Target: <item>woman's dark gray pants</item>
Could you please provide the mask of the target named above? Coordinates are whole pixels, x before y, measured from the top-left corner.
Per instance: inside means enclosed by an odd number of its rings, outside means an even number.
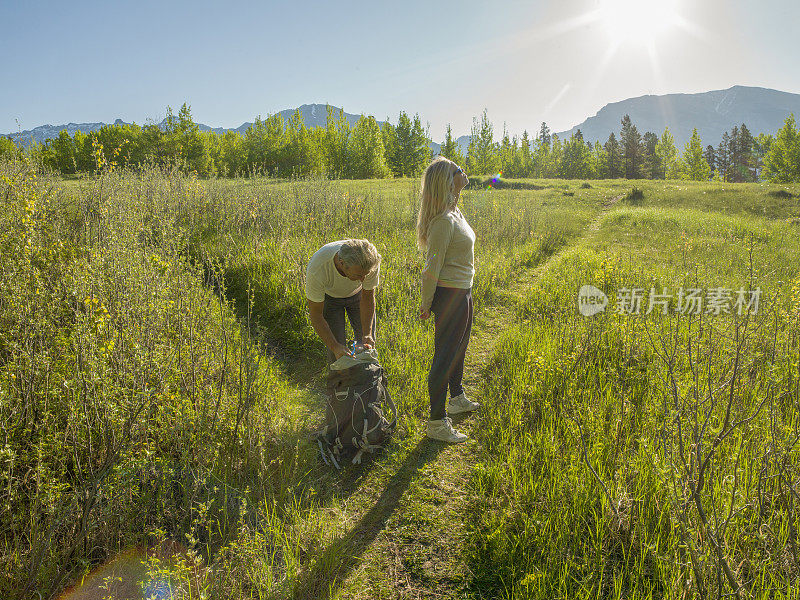
[[[445,409],[448,385],[451,397],[460,395],[463,391],[462,382],[465,357],[473,320],[473,302],[470,289],[449,288],[437,286],[430,310],[435,316],[435,340],[434,355],[428,378],[428,384],[431,407],[431,420],[439,420],[446,417]]]

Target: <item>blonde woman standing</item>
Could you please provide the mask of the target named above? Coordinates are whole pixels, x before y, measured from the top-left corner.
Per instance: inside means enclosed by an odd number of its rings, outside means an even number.
[[[468,178],[459,166],[444,157],[437,157],[426,169],[422,179],[421,200],[417,223],[418,246],[426,252],[426,261],[422,276],[422,295],[419,316],[424,321],[433,313],[435,324],[435,348],[428,379],[430,402],[430,417],[427,428],[428,438],[454,443],[466,441],[467,436],[455,430],[448,416],[474,410],[480,406],[466,397],[462,385],[465,356],[473,319],[473,303],[471,293],[474,274],[474,232],[457,206],[460,193],[468,183]],[[448,387],[450,392],[450,403],[446,403]]]

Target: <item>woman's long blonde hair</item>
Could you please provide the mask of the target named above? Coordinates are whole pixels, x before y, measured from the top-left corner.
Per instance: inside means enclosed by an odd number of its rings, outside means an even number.
[[[417,239],[418,247],[422,250],[426,250],[428,243],[428,232],[431,220],[437,216],[453,209],[456,203],[457,199],[454,193],[454,184],[453,179],[455,163],[441,156],[434,159],[426,169],[422,177],[420,197],[420,206],[417,221]]]

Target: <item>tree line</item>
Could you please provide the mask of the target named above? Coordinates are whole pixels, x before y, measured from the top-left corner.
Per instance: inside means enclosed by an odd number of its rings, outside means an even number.
[[[432,156],[429,137],[420,117],[401,112],[395,126],[387,120],[380,126],[373,116],[362,116],[352,127],[342,111],[329,107],[325,126],[307,128],[298,109],[286,122],[279,114],[257,119],[243,134],[233,131],[221,134],[201,131],[192,118],[190,107],[185,103],[176,116],[168,106],[164,123],[143,125],[109,124],[91,133],[61,131],[58,137],[41,144],[32,144],[25,152],[63,174],[92,172],[109,167],[135,167],[150,163],[178,167],[202,177],[221,176],[264,175],[278,177],[306,177],[316,173],[332,179],[404,177],[419,175]],[[704,146],[696,129],[684,147],[679,150],[668,127],[659,135],[653,132],[640,133],[628,114],[623,117],[619,134],[611,133],[605,143],[586,141],[579,129],[563,141],[544,122],[533,138],[525,131],[521,137],[510,137],[505,127],[500,141],[495,141],[493,127],[485,109],[480,118],[474,117],[466,157],[448,125],[439,153],[465,166],[471,175],[501,174],[507,178],[626,179],[680,179],[749,182],[763,179],[783,183],[800,181],[800,136],[792,114],[775,136],[762,133],[754,137],[744,123],[725,133],[718,146]],[[0,156],[23,153],[9,138],[0,138]]]
[[[279,114],[257,119],[243,134],[231,130],[222,134],[209,131],[202,132],[192,118],[190,107],[185,103],[176,115],[169,106],[162,124],[135,125],[121,124],[106,125],[94,132],[70,134],[63,129],[57,138],[29,146],[26,152],[47,166],[64,174],[93,172],[109,167],[135,167],[151,163],[166,166],[175,166],[203,177],[220,176],[264,175],[278,177],[304,177],[318,173],[330,178],[367,178],[402,177],[419,174],[431,156],[427,134],[418,115],[412,118],[402,111],[395,126],[386,121],[381,127],[374,117],[363,116],[352,127],[343,112],[329,107],[325,126],[309,128],[304,123],[299,109],[286,121]],[[0,138],[0,155],[22,152],[9,138]]]
[[[509,178],[626,179],[664,179],[715,180],[729,182],[750,182],[762,179],[784,183],[800,181],[800,139],[793,115],[789,116],[776,136],[761,133],[755,138],[744,124],[724,133],[722,140],[716,148],[710,145],[704,147],[696,128],[688,142],[679,150],[668,127],[659,135],[652,132],[640,133],[628,114],[623,117],[619,134],[611,133],[605,143],[585,141],[580,129],[562,141],[544,122],[532,140],[526,130],[520,138],[510,138],[505,129],[499,142],[495,142],[492,124],[485,111],[480,119],[474,119],[466,157],[461,155],[448,127],[441,154],[456,161],[465,160],[468,172],[477,174],[500,173]]]

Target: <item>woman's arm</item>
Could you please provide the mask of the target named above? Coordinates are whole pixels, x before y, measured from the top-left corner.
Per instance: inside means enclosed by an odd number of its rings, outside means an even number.
[[[444,263],[446,252],[452,237],[452,225],[448,217],[435,218],[430,224],[426,264],[422,273],[422,295],[420,308],[422,312],[429,312],[439,278],[440,271]]]

